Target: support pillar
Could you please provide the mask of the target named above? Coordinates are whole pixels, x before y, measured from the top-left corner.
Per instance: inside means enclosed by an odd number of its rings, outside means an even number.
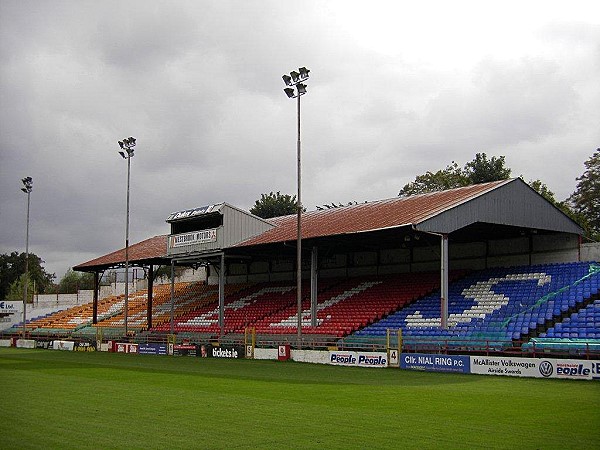
[[[153,287],[154,275],[153,264],[150,263],[148,273],[148,281],[147,304],[147,329],[149,330],[153,327],[152,320],[153,298]]]
[[[219,283],[219,320],[220,336],[222,337],[224,333],[224,318],[225,288],[225,256],[223,253],[220,257]]]
[[[171,260],[171,281],[170,300],[171,304],[170,315],[170,334],[174,336],[174,272],[175,260]]]
[[[448,329],[448,268],[449,264],[448,249],[448,235],[444,233],[441,237],[441,299],[441,329]]]
[[[317,320],[318,286],[318,248],[313,245],[311,255],[311,291],[310,295],[311,301],[311,326],[315,328],[318,324]]]
[[[93,303],[92,324],[97,324],[98,302],[99,292],[98,294],[99,288],[99,274],[98,272],[94,272],[94,280]]]

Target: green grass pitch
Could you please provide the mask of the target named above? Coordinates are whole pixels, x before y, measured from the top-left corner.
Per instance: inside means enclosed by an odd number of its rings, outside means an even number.
[[[535,379],[421,372],[386,369],[349,368],[286,362],[66,352],[1,348],[0,355],[1,428],[0,449],[173,449],[177,448],[218,449],[247,448],[276,449],[309,448],[330,449],[417,448],[600,449],[600,382]]]

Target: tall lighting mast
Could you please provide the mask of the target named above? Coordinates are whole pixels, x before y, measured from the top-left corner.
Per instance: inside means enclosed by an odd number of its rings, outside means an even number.
[[[287,87],[283,89],[287,96],[292,99],[297,98],[297,259],[296,263],[297,275],[297,314],[298,316],[297,325],[298,347],[301,348],[302,334],[302,311],[301,264],[302,260],[301,253],[301,239],[302,241],[301,224],[302,207],[301,196],[301,118],[300,97],[306,93],[306,84],[303,83],[309,78],[309,70],[305,67],[301,67],[297,71],[293,71],[288,75],[283,75],[283,80]]]
[[[134,137],[130,137],[118,142],[121,149],[119,153],[121,157],[127,160],[127,176],[126,219],[125,257],[125,288],[124,311],[124,325],[125,337],[128,333],[128,292],[129,270],[129,223],[130,201],[130,171],[131,159],[134,155],[134,148],[136,144],[136,140]]]
[[[25,271],[24,289],[23,304],[23,331],[22,329],[23,339],[26,335],[26,308],[28,292],[29,276],[28,269],[29,249],[28,251],[29,241],[29,228],[30,206],[30,195],[32,191],[33,185],[32,178],[28,176],[22,179],[23,186],[20,190],[27,194],[27,207],[26,230],[26,248]]]

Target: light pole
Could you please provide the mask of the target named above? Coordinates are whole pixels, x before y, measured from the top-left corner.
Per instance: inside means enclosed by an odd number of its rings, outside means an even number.
[[[28,256],[29,234],[29,227],[30,205],[30,194],[31,194],[33,185],[32,178],[28,176],[29,177],[24,178],[21,180],[24,186],[20,190],[27,194],[27,206],[26,239],[26,247],[25,270],[24,290],[23,303],[23,340],[26,336],[26,307],[28,291],[29,276],[28,271]]]
[[[123,139],[123,141],[118,141],[119,145],[122,150],[118,152],[123,158],[127,160],[127,189],[126,206],[127,210],[126,217],[126,227],[125,250],[125,288],[124,311],[124,325],[125,335],[127,338],[128,330],[128,290],[129,268],[129,227],[130,193],[130,169],[131,159],[134,155],[134,148],[136,144],[136,139],[132,137]]]
[[[287,87],[283,89],[289,99],[297,98],[297,262],[297,314],[298,316],[297,325],[298,347],[301,348],[302,332],[302,301],[301,278],[301,216],[302,212],[301,191],[301,154],[300,97],[306,93],[306,86],[303,82],[309,78],[309,71],[306,67],[302,67],[295,71],[290,72],[290,75],[283,75],[283,80]]]

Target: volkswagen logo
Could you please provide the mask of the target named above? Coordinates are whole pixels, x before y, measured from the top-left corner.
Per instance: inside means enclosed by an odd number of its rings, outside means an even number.
[[[540,374],[544,377],[548,377],[552,375],[553,373],[553,364],[548,361],[542,361],[539,365],[539,370]]]

